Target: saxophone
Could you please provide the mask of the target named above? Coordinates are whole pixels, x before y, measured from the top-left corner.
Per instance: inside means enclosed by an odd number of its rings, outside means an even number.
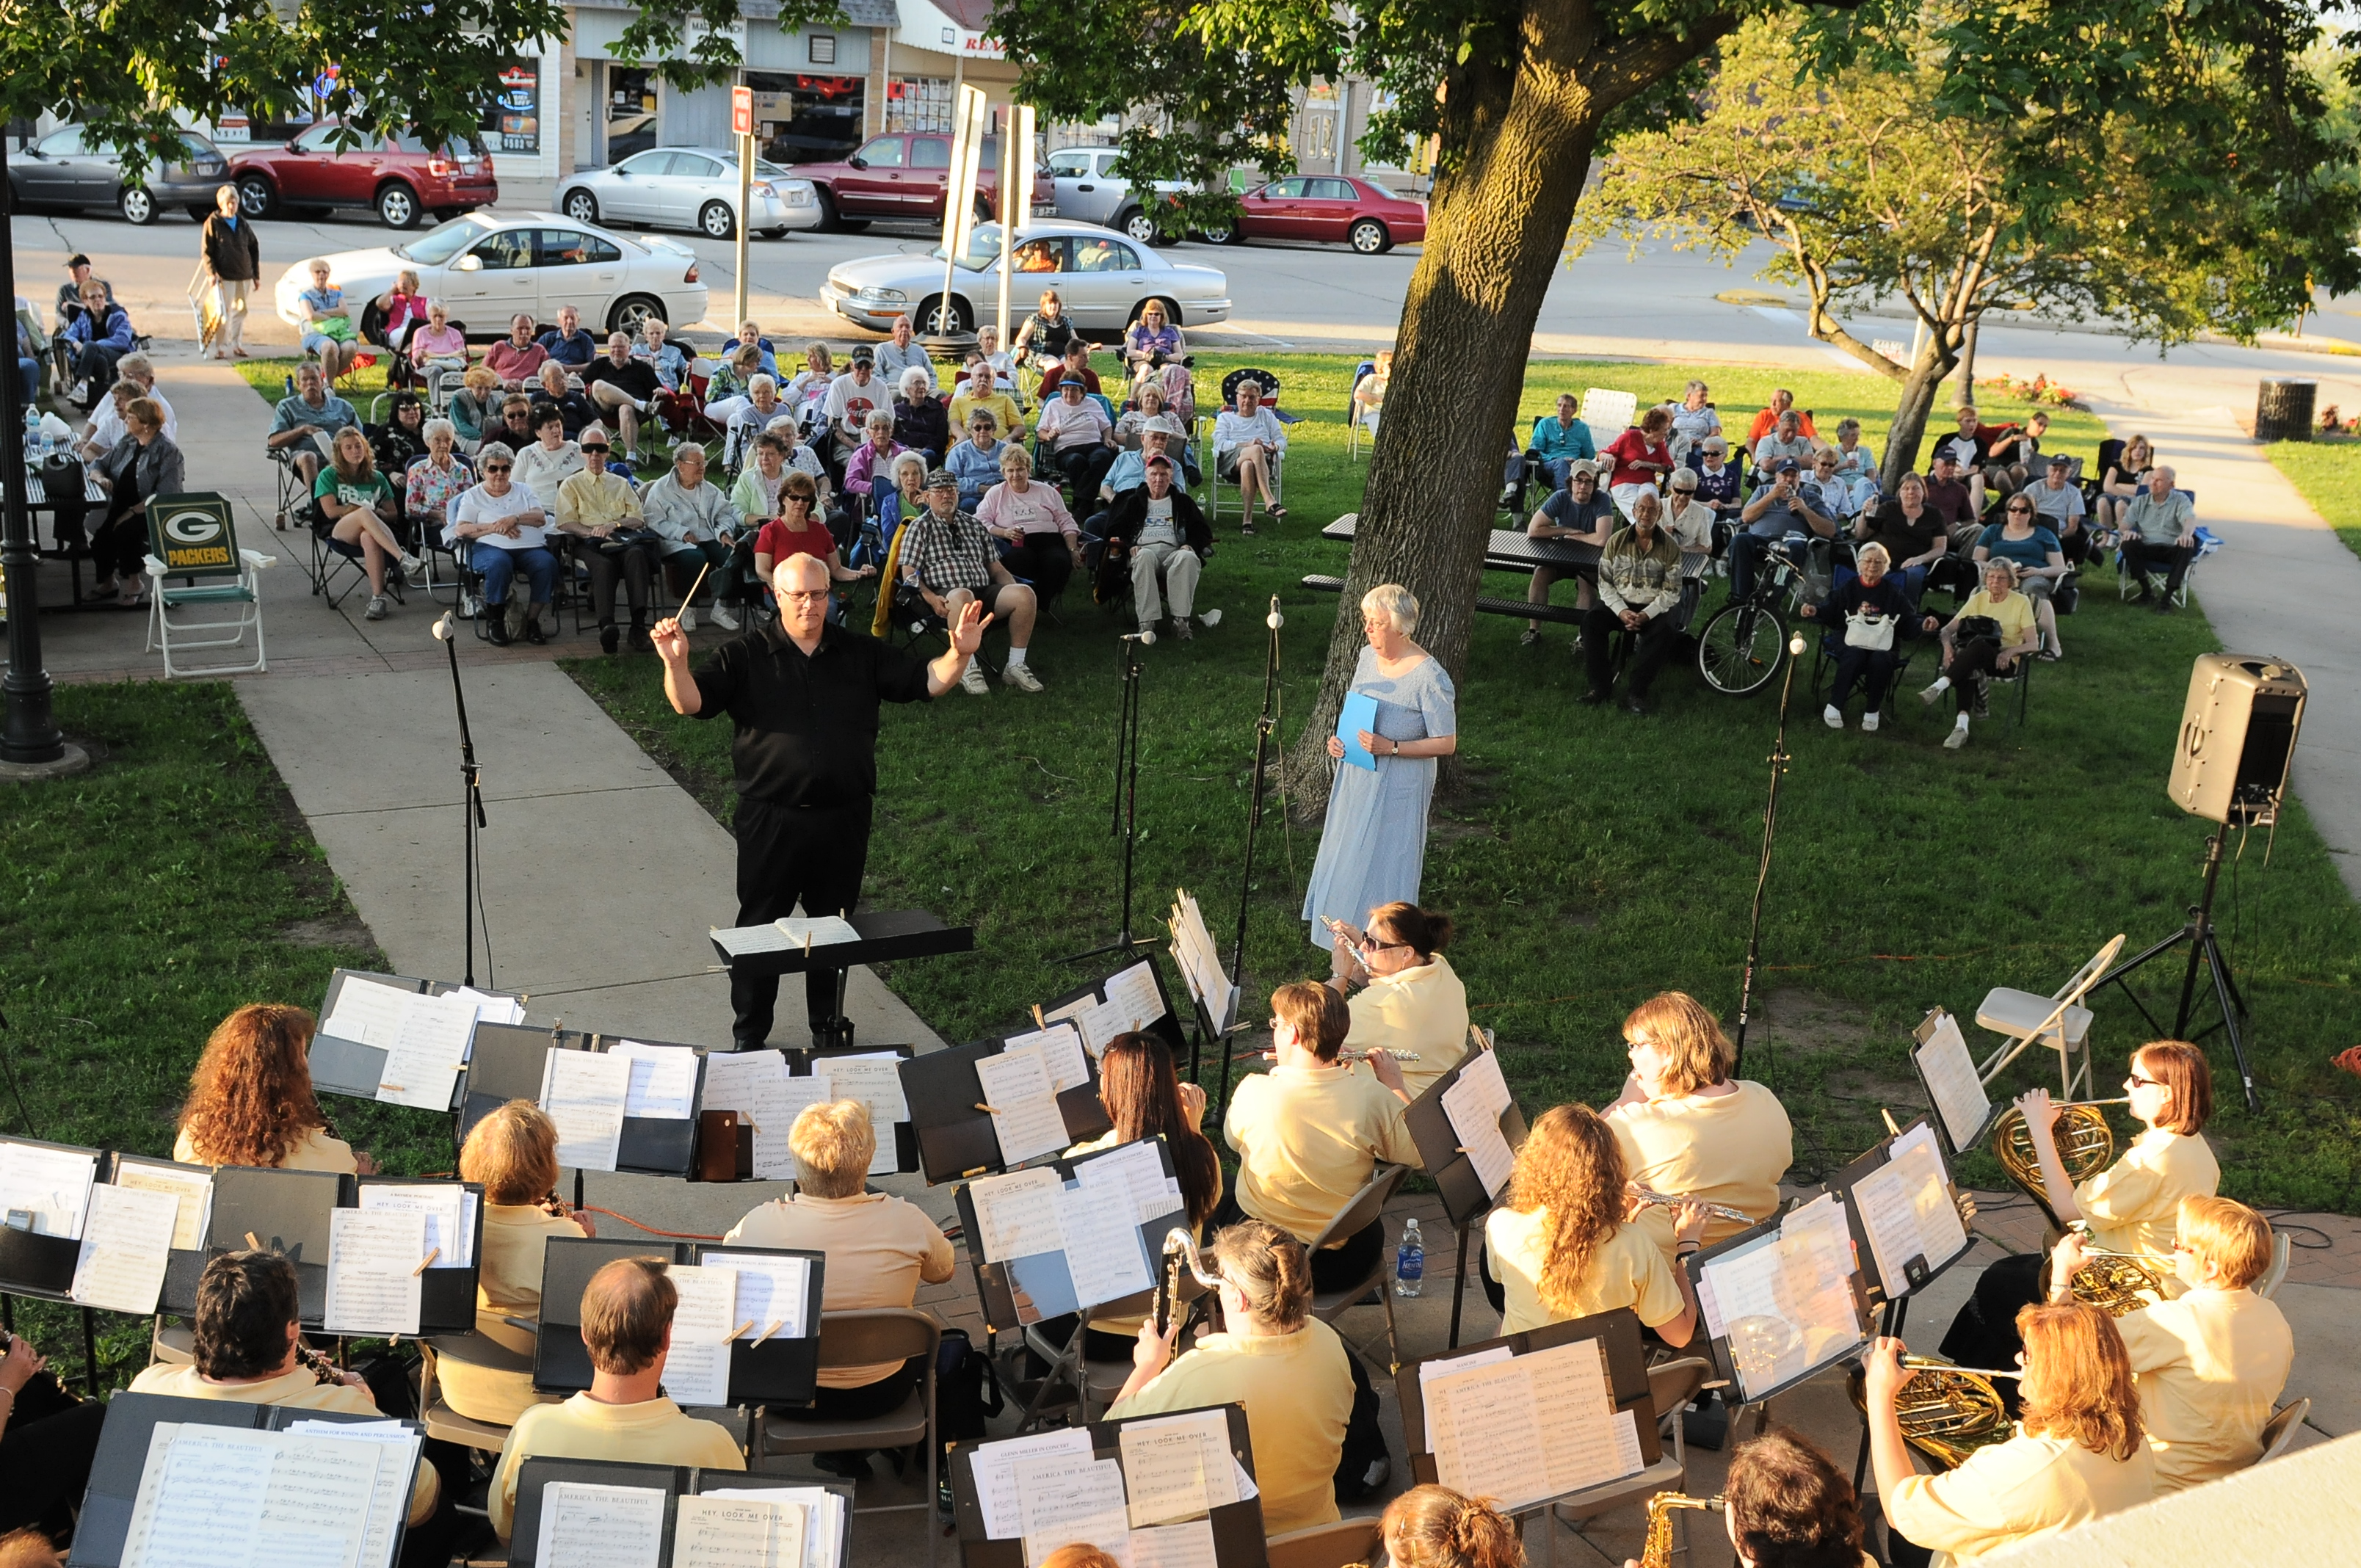
[[[1643,1549],[1638,1561],[1642,1568],[1670,1568],[1674,1548],[1672,1512],[1676,1509],[1719,1510],[1726,1505],[1724,1497],[1698,1498],[1674,1492],[1661,1492],[1651,1497],[1646,1504],[1647,1527]]]
[[[1185,1308],[1183,1271],[1207,1292],[1220,1286],[1220,1277],[1205,1271],[1194,1235],[1186,1228],[1175,1226],[1169,1230],[1161,1249],[1162,1260],[1155,1292],[1154,1321],[1158,1333],[1167,1332],[1175,1321],[1175,1310]]]

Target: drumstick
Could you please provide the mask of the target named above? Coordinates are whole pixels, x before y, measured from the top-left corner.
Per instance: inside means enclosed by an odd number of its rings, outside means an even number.
[[[692,606],[695,595],[710,569],[712,564],[708,558],[705,563],[688,593],[683,597],[681,608],[685,610]],[[672,618],[677,620],[678,616]]]

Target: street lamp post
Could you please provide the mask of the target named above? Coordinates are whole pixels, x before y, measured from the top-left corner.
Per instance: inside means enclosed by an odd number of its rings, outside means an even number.
[[[0,378],[0,494],[5,494],[5,518],[0,520],[0,571],[4,571],[8,611],[8,666],[0,686],[5,704],[5,728],[0,729],[0,763],[40,765],[60,762],[67,748],[51,711],[51,681],[42,663],[38,630],[38,549],[27,500],[27,472],[23,444],[24,410],[12,339],[8,373]],[[13,316],[16,288],[12,244],[0,244],[0,296],[10,298]],[[6,136],[0,132],[0,217],[13,219],[13,203],[6,176]]]

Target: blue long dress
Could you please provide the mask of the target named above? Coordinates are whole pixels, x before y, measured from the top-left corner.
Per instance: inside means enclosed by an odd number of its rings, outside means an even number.
[[[1438,759],[1378,756],[1375,773],[1345,762],[1336,765],[1321,843],[1302,911],[1314,944],[1332,948],[1334,939],[1323,922],[1331,918],[1361,927],[1372,907],[1396,901],[1418,901],[1430,806],[1437,775]],[[1401,742],[1456,734],[1455,687],[1438,661],[1429,656],[1397,678],[1381,675],[1374,649],[1363,648],[1350,689],[1378,698],[1376,734]]]

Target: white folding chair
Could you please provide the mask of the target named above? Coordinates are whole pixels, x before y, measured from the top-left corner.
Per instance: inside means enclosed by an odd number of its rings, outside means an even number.
[[[1603,453],[1608,445],[1631,426],[1637,409],[1637,396],[1630,392],[1595,387],[1586,389],[1581,406],[1581,417],[1589,428],[1595,450]]]
[[[2291,1447],[2295,1433],[2307,1419],[2312,1401],[2309,1398],[2301,1398],[2276,1412],[2261,1431],[2262,1451],[2255,1463],[2259,1465],[2280,1457]]]
[[[167,677],[260,672],[266,667],[258,573],[275,565],[275,556],[236,546],[233,508],[227,499],[211,492],[154,497],[148,509],[150,552],[145,558],[151,609],[146,651],[161,651]],[[251,662],[175,667],[175,652],[240,647],[249,629],[255,637]],[[228,619],[175,621],[171,612],[209,606],[225,606],[233,611]]]
[[[1979,1026],[2007,1036],[2001,1047],[1978,1069],[1981,1081],[1990,1083],[2037,1040],[2043,1040],[2059,1053],[2062,1100],[2071,1101],[2092,1076],[2086,1043],[2093,1014],[2081,1003],[2091,988],[2108,970],[2125,938],[2119,932],[2071,977],[2065,986],[2048,997],[2009,988],[1993,988],[1979,1005],[1976,1015]]]
[[[2273,1298],[2284,1282],[2291,1262],[2291,1241],[2284,1230],[2274,1230],[2272,1236],[2272,1253],[2269,1265],[2262,1277],[2256,1280],[2252,1287],[2255,1293],[2266,1299]]]

